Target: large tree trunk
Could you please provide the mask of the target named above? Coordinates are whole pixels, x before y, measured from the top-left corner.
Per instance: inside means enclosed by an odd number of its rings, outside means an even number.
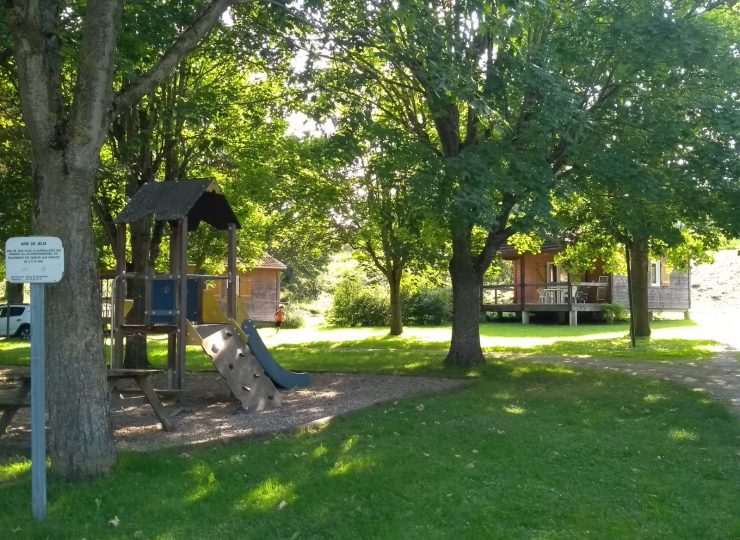
[[[56,2],[8,2],[6,8],[13,35],[23,114],[32,149],[32,166],[34,186],[34,234],[60,237],[64,250],[65,274],[60,282],[48,286],[46,312],[46,366],[48,405],[49,447],[53,471],[65,478],[84,478],[108,473],[115,461],[103,348],[101,307],[90,203],[108,116],[112,99],[111,81],[114,62],[116,33],[121,7],[121,0],[101,0],[88,3],[79,52],[78,77],[72,106],[67,112],[61,93],[61,45],[59,39],[60,4]]]
[[[452,330],[450,349],[444,363],[446,367],[471,367],[484,363],[485,359],[481,349],[479,327],[480,299],[480,292],[482,284],[482,273],[477,268],[471,252],[471,231],[452,233],[452,256],[449,269],[452,282],[453,297]]]
[[[53,0],[43,2],[11,0],[4,3],[13,37],[20,95],[26,130],[31,142],[33,179],[35,188],[34,233],[60,237],[64,248],[65,272],[61,282],[48,286],[46,320],[49,442],[53,471],[67,478],[82,478],[108,473],[116,459],[109,418],[108,389],[103,352],[101,307],[90,205],[102,144],[111,119],[129,108],[163,81],[165,76],[189,53],[217,22],[231,0],[213,0],[149,71],[114,98],[111,92],[122,0],[99,0],[85,3],[72,104],[68,110],[62,95],[62,61],[60,36],[60,16],[66,4]]]
[[[49,426],[49,448],[54,472],[66,478],[85,478],[108,473],[115,461],[115,451],[111,429],[107,382],[103,350],[101,304],[89,200],[93,184],[92,177],[97,169],[97,159],[79,167],[70,167],[72,160],[63,160],[62,153],[51,150],[34,164],[36,184],[39,190],[35,213],[34,233],[60,237],[64,250],[64,277],[59,283],[48,286],[46,313],[47,328],[46,343],[46,361]]]
[[[23,283],[12,283],[6,281],[6,299],[8,304],[18,304],[23,303]]]
[[[401,299],[401,271],[391,271],[388,277],[390,290],[390,335],[397,336],[402,335],[403,331]]]
[[[631,315],[633,322],[635,337],[649,337],[651,333],[648,303],[649,253],[647,240],[637,240],[629,243],[630,257],[630,271],[631,283],[629,284],[632,290],[632,310]]]

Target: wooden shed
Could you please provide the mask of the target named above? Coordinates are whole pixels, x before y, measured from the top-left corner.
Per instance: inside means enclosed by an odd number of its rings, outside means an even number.
[[[252,270],[240,272],[237,277],[237,303],[241,304],[240,308],[245,308],[251,319],[255,321],[266,322],[272,322],[276,311],[280,303],[281,283],[281,273],[288,267],[277,259],[267,253]],[[218,282],[216,286],[218,291],[217,293],[220,298],[226,299],[226,287],[222,282]]]

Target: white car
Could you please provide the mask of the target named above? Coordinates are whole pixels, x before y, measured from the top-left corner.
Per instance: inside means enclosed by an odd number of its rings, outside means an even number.
[[[14,336],[24,340],[30,339],[30,305],[20,304],[18,305],[0,306],[0,337]]]

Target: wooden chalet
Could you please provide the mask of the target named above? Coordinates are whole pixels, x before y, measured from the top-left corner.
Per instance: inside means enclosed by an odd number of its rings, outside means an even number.
[[[521,314],[523,324],[528,324],[531,314],[557,313],[558,320],[563,322],[567,313],[570,325],[577,325],[579,313],[586,313],[590,317],[600,318],[604,303],[629,305],[627,282],[627,276],[606,273],[599,262],[593,270],[577,275],[566,272],[554,262],[555,255],[563,248],[558,242],[548,242],[543,245],[539,254],[520,254],[514,247],[504,246],[500,251],[501,258],[512,265],[513,284],[483,285],[481,304],[481,310],[488,312],[508,312]],[[664,260],[650,261],[649,275],[648,306],[651,311],[683,311],[687,317],[690,307],[690,273],[676,270],[669,271]]]

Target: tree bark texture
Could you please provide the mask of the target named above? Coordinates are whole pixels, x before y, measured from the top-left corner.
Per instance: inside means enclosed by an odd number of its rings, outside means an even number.
[[[630,271],[632,294],[632,311],[633,325],[635,337],[649,337],[651,333],[649,310],[648,306],[649,256],[648,244],[647,240],[636,240],[629,243],[630,255]]]
[[[75,167],[66,173],[58,153],[49,151],[45,166],[37,165],[33,168],[41,190],[34,227],[36,232],[60,237],[64,247],[65,271],[63,279],[57,284],[48,286],[46,313],[47,326],[46,351],[49,433],[49,445],[53,471],[63,477],[75,479],[107,474],[115,461],[115,451],[110,423],[108,392],[103,350],[100,295],[90,208],[92,179],[98,164]]]
[[[401,271],[393,271],[388,277],[390,292],[390,335],[397,336],[402,335],[403,331],[401,300]]]
[[[480,300],[480,293],[482,285],[482,274],[476,266],[474,258],[471,252],[471,235],[470,230],[453,232],[452,239],[452,256],[449,268],[452,284],[453,301],[452,318],[452,332],[450,349],[444,363],[446,367],[470,367],[485,363],[485,359],[481,348],[479,326]]]
[[[6,281],[6,299],[8,304],[18,304],[23,303],[23,284],[19,283],[13,283]]]

